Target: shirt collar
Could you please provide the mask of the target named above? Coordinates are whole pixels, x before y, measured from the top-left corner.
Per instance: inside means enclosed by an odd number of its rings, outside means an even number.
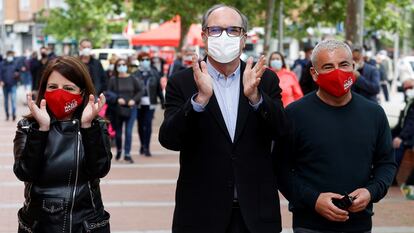
[[[208,57],[207,59],[207,63],[206,61],[208,73],[216,80],[223,79],[225,76],[215,69],[209,61]],[[227,77],[230,79],[236,78],[240,76],[240,63],[234,72]]]

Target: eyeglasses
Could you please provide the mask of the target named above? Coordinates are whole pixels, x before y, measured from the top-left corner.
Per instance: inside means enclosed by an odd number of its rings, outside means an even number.
[[[237,37],[241,36],[243,32],[243,28],[241,27],[236,26],[232,26],[225,28],[217,26],[211,26],[213,27],[208,27],[206,28],[207,34],[208,36],[215,37],[219,37],[221,36],[223,31],[225,30],[228,36],[231,37]]]

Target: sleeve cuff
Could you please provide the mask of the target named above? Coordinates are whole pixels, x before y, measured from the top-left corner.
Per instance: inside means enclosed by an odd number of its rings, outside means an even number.
[[[260,99],[258,103],[254,104],[253,104],[249,101],[250,106],[254,109],[255,112],[259,107],[263,101],[263,97],[264,96],[260,95]]]
[[[315,206],[318,198],[320,194],[321,193],[312,190],[311,192],[311,190],[307,190],[307,192],[306,196],[303,200],[305,204],[309,207],[313,209],[315,209]]]
[[[46,140],[48,136],[49,131],[40,131],[39,129],[31,127],[29,131],[28,138],[29,136],[31,140]]]
[[[93,121],[91,125],[91,127],[87,128],[81,128],[80,130],[82,135],[88,138],[93,137],[99,135],[100,131],[99,123]]]
[[[375,186],[371,184],[372,185],[367,185],[369,186],[365,187],[369,192],[371,196],[371,202],[375,202],[374,203],[379,201],[377,197],[376,193],[375,189],[376,190]]]
[[[204,112],[205,110],[205,106],[202,105],[196,102],[195,103],[195,99],[194,101],[195,97],[199,94],[198,93],[194,94],[191,98],[191,103],[193,107],[193,110],[197,112]]]

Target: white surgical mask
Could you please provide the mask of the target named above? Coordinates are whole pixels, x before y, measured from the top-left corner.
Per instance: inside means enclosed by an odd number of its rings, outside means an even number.
[[[127,66],[125,65],[120,65],[122,66],[118,66],[117,69],[118,73],[126,73],[127,71]]]
[[[208,50],[207,52],[209,56],[210,56],[216,61],[220,63],[228,63],[239,57],[240,53],[240,43],[241,37],[229,37],[226,32],[223,32],[220,37],[208,37]]]
[[[147,69],[149,69],[151,64],[152,63],[148,60],[144,60],[141,62],[142,68]]]
[[[92,51],[93,50],[89,48],[85,48],[81,50],[80,49],[79,54],[81,56],[90,56]]]
[[[270,63],[271,67],[277,70],[280,70],[282,68],[282,64],[283,65],[281,60],[277,60],[275,59],[270,61],[272,62]]]
[[[6,60],[9,62],[12,62],[14,58],[12,57],[14,56],[7,56]]]
[[[114,69],[114,64],[109,64],[108,66],[108,70],[111,71],[115,70]]]

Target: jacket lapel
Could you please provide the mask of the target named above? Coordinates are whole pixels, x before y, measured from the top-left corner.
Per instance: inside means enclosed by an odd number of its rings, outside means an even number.
[[[227,139],[231,142],[231,139],[223,117],[218,103],[214,93],[213,94],[209,101],[209,104],[207,104],[206,108],[209,113],[213,116],[222,130],[224,134],[225,134]]]
[[[247,65],[242,61],[241,60],[240,73],[240,88],[239,99],[238,112],[236,124],[236,128],[234,142],[235,144],[241,135],[246,124],[247,119],[249,114],[249,112],[251,109],[248,98],[244,95],[243,74],[245,69],[245,65]]]
[[[249,101],[244,94],[243,75],[245,68],[246,63],[241,60],[240,71],[240,86],[239,97],[238,114],[236,124],[236,128],[235,135],[233,143],[236,143],[242,133],[246,123],[250,109]],[[206,107],[207,111],[215,118],[218,124],[223,131],[229,141],[232,142],[227,128],[219,106],[216,98],[214,93],[210,100],[210,102]]]

